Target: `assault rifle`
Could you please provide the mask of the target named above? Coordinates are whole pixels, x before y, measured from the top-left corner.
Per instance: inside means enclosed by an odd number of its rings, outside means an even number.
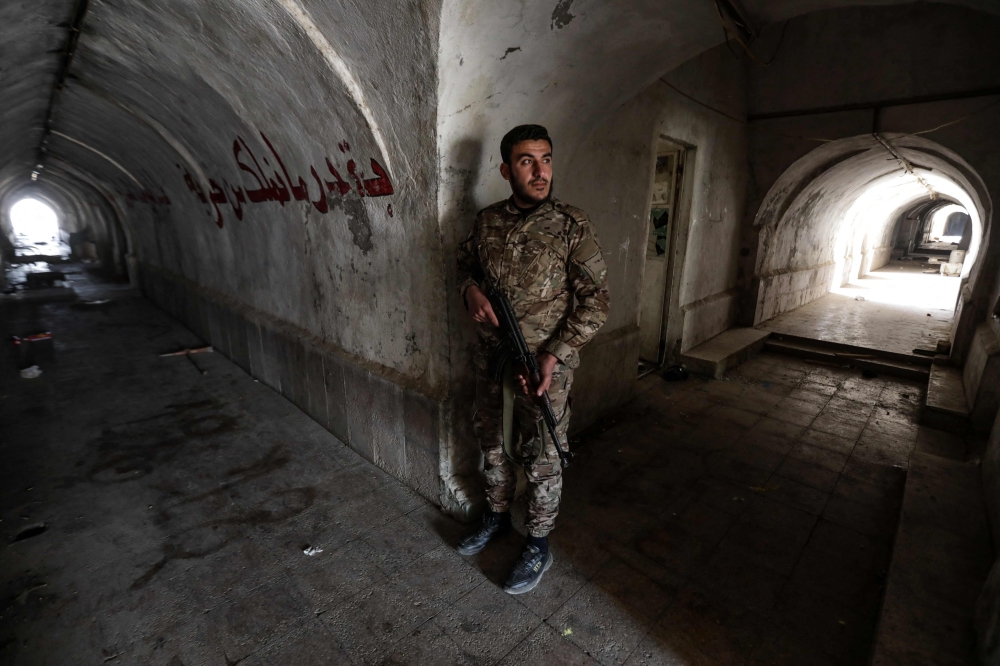
[[[526,366],[531,384],[537,388],[541,383],[540,369],[535,355],[529,348],[508,298],[489,277],[486,276],[487,295],[499,323],[499,327],[503,335],[503,339],[493,351],[489,365],[490,374],[494,380],[503,382],[503,370],[506,363],[511,362]],[[541,396],[532,396],[542,413],[544,420],[560,459],[562,467],[568,467],[570,454],[563,449],[557,433],[558,422],[553,411],[551,401],[546,390]]]

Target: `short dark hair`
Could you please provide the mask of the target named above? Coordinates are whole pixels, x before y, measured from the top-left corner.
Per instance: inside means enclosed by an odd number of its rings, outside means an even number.
[[[505,134],[501,142],[501,153],[502,161],[509,165],[511,160],[512,152],[515,145],[523,141],[532,141],[543,140],[548,142],[551,150],[553,143],[545,127],[538,125],[520,125],[515,127]]]

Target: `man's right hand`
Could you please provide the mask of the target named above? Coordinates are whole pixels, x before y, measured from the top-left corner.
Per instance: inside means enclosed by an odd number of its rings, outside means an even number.
[[[488,298],[477,285],[471,285],[466,291],[465,298],[468,309],[475,321],[482,323],[492,323],[493,326],[499,327],[499,323]]]

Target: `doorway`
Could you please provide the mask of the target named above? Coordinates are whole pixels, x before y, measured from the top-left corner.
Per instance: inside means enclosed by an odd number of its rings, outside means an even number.
[[[683,177],[687,151],[686,147],[661,137],[657,143],[651,198],[648,219],[648,230],[642,287],[640,298],[640,347],[639,374],[643,375],[660,367],[669,360],[670,354],[667,334],[672,310],[671,289],[678,259],[676,253],[682,209]]]

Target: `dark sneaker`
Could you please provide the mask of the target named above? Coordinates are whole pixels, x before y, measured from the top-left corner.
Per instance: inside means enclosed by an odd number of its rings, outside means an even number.
[[[484,516],[482,521],[478,528],[460,539],[456,550],[463,556],[476,554],[483,550],[488,543],[494,539],[505,535],[511,531],[511,524],[509,518],[492,521],[488,516]]]
[[[536,588],[544,573],[552,566],[553,558],[551,552],[542,553],[539,549],[529,543],[522,554],[520,559],[514,566],[506,578],[503,589],[510,594],[521,594]]]

